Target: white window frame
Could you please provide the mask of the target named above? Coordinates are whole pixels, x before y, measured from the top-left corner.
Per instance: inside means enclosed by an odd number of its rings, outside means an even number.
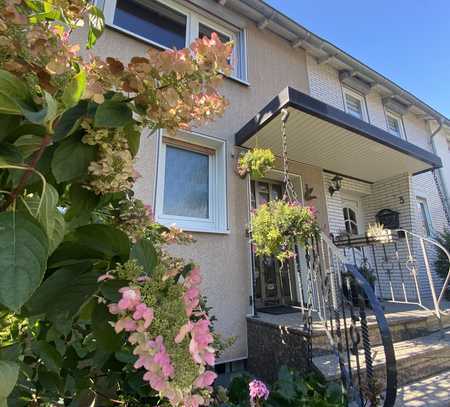
[[[186,36],[185,47],[187,47],[198,37],[199,29],[199,23],[206,25],[219,32],[228,36],[235,44],[232,57],[233,65],[233,72],[229,77],[248,85],[247,78],[246,36],[245,30],[237,29],[226,23],[218,23],[199,14],[171,0],[153,0],[186,16]],[[117,3],[117,0],[106,0],[103,7],[105,18],[105,23],[109,26],[119,31],[123,32],[144,42],[161,49],[168,50],[169,48],[150,39],[139,35],[133,32],[114,24],[114,16]],[[141,0],[133,0],[140,3],[145,7],[145,1]]]
[[[389,133],[397,137],[404,139],[406,139],[405,129],[404,128],[402,116],[391,111],[387,110],[385,111],[386,121],[386,128]],[[389,117],[397,121],[399,125],[400,135],[397,134],[390,130],[388,122]]]
[[[163,214],[166,158],[166,145],[163,140],[164,131],[160,131],[158,137],[158,142],[159,146],[158,151],[157,179],[155,203],[155,213],[156,221],[166,226],[175,224],[181,229],[192,232],[228,233],[227,216],[226,166],[226,141],[219,139],[192,132],[179,131],[173,138],[203,147],[215,150],[215,153],[209,156],[209,200],[208,204],[209,212],[209,218],[205,219],[201,218],[171,215]]]
[[[432,237],[436,233],[435,232],[432,221],[431,214],[428,203],[428,201],[425,197],[417,196],[416,197],[416,211],[418,212],[419,210],[419,204],[423,204],[425,215],[425,217],[424,221],[426,222],[429,233],[428,233],[427,237]],[[422,211],[420,211],[420,213],[417,213],[418,216],[422,216]],[[421,220],[419,217],[418,221],[421,222]],[[421,227],[421,223],[419,223],[420,228]]]
[[[347,87],[343,86],[342,89],[343,97],[343,101],[345,109],[346,112],[354,117],[357,117],[350,113],[347,104],[347,100],[346,96],[347,94],[354,98],[359,100],[361,104],[362,112],[362,116],[364,116],[360,119],[368,122],[368,114],[366,104],[365,96]]]

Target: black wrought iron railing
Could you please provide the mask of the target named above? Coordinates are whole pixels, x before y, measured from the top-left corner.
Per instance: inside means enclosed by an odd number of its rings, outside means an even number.
[[[350,405],[393,407],[395,402],[397,387],[396,363],[393,343],[385,316],[380,302],[377,298],[371,284],[355,265],[349,263],[342,253],[327,236],[322,233],[307,243],[305,248],[298,248],[297,267],[302,276],[299,280],[300,290],[303,294],[303,306],[304,329],[311,339],[313,320],[319,319],[325,328],[336,364],[339,368],[341,382],[345,389]],[[384,371],[376,370],[374,364],[374,353],[370,329],[377,329],[382,344],[377,344],[377,358],[384,361]],[[376,322],[369,326],[368,314],[375,316]],[[311,343],[309,349],[311,360],[313,357]],[[306,258],[305,264],[301,260],[302,255]]]

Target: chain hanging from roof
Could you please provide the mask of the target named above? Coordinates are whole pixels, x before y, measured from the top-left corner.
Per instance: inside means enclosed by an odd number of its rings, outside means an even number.
[[[287,148],[287,136],[286,125],[289,115],[288,109],[284,108],[281,112],[282,130],[281,128],[282,148],[283,172],[283,181],[285,189],[283,196],[283,200],[289,203],[297,203],[299,202],[297,194],[291,180],[289,176],[289,168]]]

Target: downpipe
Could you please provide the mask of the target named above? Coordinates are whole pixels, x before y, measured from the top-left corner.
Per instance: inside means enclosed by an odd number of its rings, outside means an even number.
[[[441,189],[443,196],[443,205],[447,223],[450,228],[450,222],[449,193],[446,186],[442,172],[442,168],[438,168],[437,173],[439,180],[439,184],[441,184],[436,186]],[[438,155],[438,154],[434,139],[437,134],[442,130],[444,124],[442,119],[437,120],[438,124],[438,128],[432,132],[430,139],[431,143],[432,150],[434,154]],[[432,170],[435,171],[437,170]]]

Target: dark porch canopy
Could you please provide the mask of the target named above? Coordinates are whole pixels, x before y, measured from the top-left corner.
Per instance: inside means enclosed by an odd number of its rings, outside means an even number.
[[[235,134],[236,145],[248,148],[257,146],[272,149],[275,155],[281,156],[281,109],[287,108],[290,114],[287,124],[287,132],[288,154],[290,159],[296,161],[316,166],[328,171],[372,182],[404,173],[416,174],[443,166],[440,158],[434,154],[368,123],[294,89],[287,87],[254,117]]]

